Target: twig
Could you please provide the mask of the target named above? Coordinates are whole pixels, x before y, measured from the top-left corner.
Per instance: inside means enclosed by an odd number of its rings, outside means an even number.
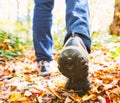
[[[60,99],[61,99],[61,96],[58,95],[58,93],[49,87],[46,88],[53,94]]]

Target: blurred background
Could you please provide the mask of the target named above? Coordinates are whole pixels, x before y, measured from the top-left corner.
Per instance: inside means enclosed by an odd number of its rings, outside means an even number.
[[[34,0],[0,0],[0,30],[1,35],[4,34],[11,34],[22,40],[22,42],[30,44],[32,44],[32,22],[33,16]],[[93,44],[97,42],[103,43],[104,39],[109,38],[110,35],[108,34],[120,35],[120,23],[118,25],[118,21],[120,22],[120,0],[89,0],[90,12],[90,21],[91,35]],[[63,38],[66,32],[65,23],[65,0],[55,0],[55,6],[53,12],[53,24],[52,31],[53,37],[55,44],[55,49],[58,50],[62,48]],[[6,37],[0,36],[0,38],[4,38]]]
[[[30,36],[32,32],[31,30],[32,24],[33,10],[34,4],[33,0],[0,0],[0,28],[1,30],[5,30],[9,32],[17,31],[21,30],[29,34],[28,36]],[[109,25],[112,23],[114,11],[114,0],[89,0],[90,5],[91,21],[90,25],[91,27],[91,33],[94,32],[98,32],[98,31],[104,34],[104,33],[108,32]],[[59,26],[57,25],[62,25],[61,27],[65,26],[64,18],[65,12],[65,0],[55,0],[55,6],[53,11],[54,16],[53,21],[54,19],[53,26],[54,24],[53,29],[58,30]],[[22,35],[22,31],[20,34]],[[23,30],[27,29],[26,30],[26,31]],[[55,26],[56,24],[56,28]]]

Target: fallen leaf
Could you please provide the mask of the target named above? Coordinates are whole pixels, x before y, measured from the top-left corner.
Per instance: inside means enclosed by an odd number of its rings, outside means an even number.
[[[71,103],[73,101],[68,97],[66,98],[64,103]]]
[[[16,92],[16,93],[11,94],[9,100],[10,102],[14,102],[18,101],[18,99],[22,98],[22,97],[20,93]]]
[[[101,103],[106,103],[106,99],[100,96],[97,97],[100,102]]]
[[[112,82],[113,80],[113,78],[105,77],[103,78],[102,79],[104,84],[108,84]]]
[[[26,92],[25,90],[24,96],[28,97],[32,95],[32,93],[31,92],[27,90]]]

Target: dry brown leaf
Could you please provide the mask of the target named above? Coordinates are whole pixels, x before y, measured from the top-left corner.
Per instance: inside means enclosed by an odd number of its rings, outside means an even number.
[[[31,92],[27,90],[26,92],[25,90],[24,96],[28,97],[33,95],[32,94]]]
[[[27,50],[27,52],[26,56],[24,56],[18,57],[13,60],[9,61],[3,57],[4,61],[4,65],[0,65],[0,67],[3,71],[2,72],[0,68],[0,73],[4,75],[2,76],[3,78],[6,74],[8,76],[12,75],[13,76],[9,79],[10,78],[1,79],[4,81],[0,81],[0,98],[8,100],[9,103],[10,99],[12,101],[18,102],[18,100],[22,103],[34,103],[34,101],[29,101],[32,100],[37,100],[41,103],[41,102],[46,103],[50,103],[54,101],[54,100],[59,101],[61,102],[59,103],[69,102],[73,103],[75,102],[82,103],[87,101],[89,103],[98,103],[98,102],[97,98],[106,100],[106,102],[104,103],[110,103],[109,101],[111,100],[111,103],[115,103],[119,103],[120,99],[120,92],[119,94],[120,86],[120,65],[119,61],[115,58],[108,55],[109,50],[105,47],[99,48],[98,47],[93,49],[92,54],[90,54],[90,70],[93,70],[93,72],[90,71],[91,75],[90,77],[93,89],[89,91],[89,95],[86,95],[81,98],[76,94],[74,94],[74,91],[70,92],[66,90],[64,91],[63,89],[66,82],[66,79],[62,77],[61,73],[57,72],[52,73],[49,77],[44,78],[42,77],[38,77],[37,72],[37,66],[35,60],[35,56],[31,50],[29,54]],[[55,58],[58,59],[59,53],[58,54],[54,54]],[[13,74],[12,70],[15,70],[15,73]],[[14,91],[18,91],[18,95],[16,92]],[[17,84],[17,82],[19,83],[21,84]],[[49,86],[49,88],[45,88]],[[9,89],[9,91],[6,90]],[[2,102],[5,103],[5,101]],[[42,83],[42,88],[41,86]],[[55,102],[58,103],[60,102]]]
[[[66,98],[64,103],[71,103],[72,102],[72,98],[71,100],[67,95],[67,98]]]
[[[101,96],[99,96],[97,97],[100,102],[101,103],[106,103],[106,99]]]

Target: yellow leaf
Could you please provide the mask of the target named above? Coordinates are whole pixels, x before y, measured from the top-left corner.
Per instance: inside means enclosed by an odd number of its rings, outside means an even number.
[[[22,97],[20,93],[15,93],[11,95],[9,101],[12,102],[18,101],[18,99]]]
[[[71,95],[73,96],[69,96],[75,101],[81,103],[83,102],[82,98],[77,95]]]
[[[28,98],[23,96],[24,97],[22,97],[17,100],[21,103],[31,103],[31,102]]]
[[[84,95],[82,98],[83,101],[86,101],[91,99],[94,100],[98,97],[94,94],[90,94],[92,95]]]

